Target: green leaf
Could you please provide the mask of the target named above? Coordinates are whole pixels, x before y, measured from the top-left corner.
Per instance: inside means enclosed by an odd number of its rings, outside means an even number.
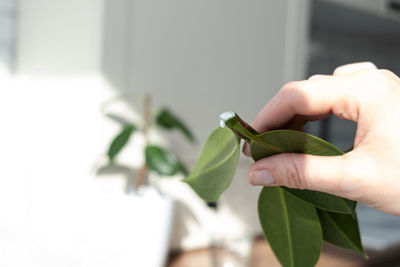
[[[354,201],[337,196],[323,192],[308,190],[303,190],[290,188],[286,187],[282,187],[282,188],[296,197],[303,200],[308,202],[321,209],[334,212],[348,214],[354,214],[356,205],[356,202]]]
[[[179,172],[184,172],[183,165],[174,154],[160,147],[152,145],[147,145],[145,151],[145,155],[147,167],[161,175],[170,176],[174,175]]]
[[[161,127],[167,129],[176,129],[180,131],[185,136],[186,136],[189,141],[194,142],[195,142],[195,140],[194,136],[187,126],[175,115],[168,110],[166,109],[162,109],[158,114],[156,118],[156,124]]]
[[[110,119],[117,123],[118,123],[123,126],[130,125],[131,123],[131,122],[127,120],[127,119],[120,115],[111,113],[106,113],[105,116]]]
[[[181,162],[179,162],[178,167],[179,170],[185,177],[188,176],[189,172],[185,165]]]
[[[283,187],[264,187],[259,198],[258,207],[259,219],[265,235],[278,259],[283,266],[315,266],[320,254],[323,237],[323,232],[320,217],[317,212],[317,207],[321,208],[321,212],[329,214],[333,211],[338,212],[332,214],[341,218],[353,218],[356,202],[321,192],[294,189]],[[228,126],[230,130],[218,128],[209,136],[195,167],[185,180],[197,193],[201,197],[208,202],[215,202],[222,193],[230,185],[238,164],[239,150],[239,140],[238,136],[250,142],[250,148],[253,159],[258,160],[262,158],[281,153],[300,153],[325,156],[336,156],[343,155],[342,151],[325,141],[311,135],[300,132],[288,130],[280,130],[259,134],[232,112],[228,112],[221,115],[221,124]],[[348,231],[356,231],[358,237],[359,236],[357,223],[346,230],[347,225],[342,226],[335,220],[339,230],[348,235]],[[332,237],[328,233],[326,240],[345,246]],[[357,248],[357,244],[353,235],[350,239]],[[358,245],[362,250],[360,241]]]
[[[312,135],[303,132],[292,130],[276,130],[257,135],[260,140],[252,140],[250,144],[253,158],[257,160],[272,155],[282,153],[301,153],[313,155],[328,156],[335,156],[344,154],[342,151],[324,140]]]
[[[136,126],[132,124],[127,124],[122,130],[113,140],[111,143],[107,154],[110,161],[113,162],[115,158],[127,143],[129,139],[132,134],[136,129]]]
[[[231,183],[237,168],[240,148],[240,139],[234,135],[230,129],[217,127],[208,138],[204,146],[200,156],[195,166],[187,178],[183,180],[191,186],[198,195],[208,202],[213,202],[217,201],[221,194],[228,188]]]
[[[362,245],[358,226],[358,222],[356,217],[348,214],[342,214],[329,212],[321,210],[318,210],[318,213],[323,232],[323,239],[328,242],[334,245],[345,248],[354,250],[360,252],[362,255],[367,256],[363,249]]]
[[[260,194],[258,202],[258,210],[259,218],[264,234],[268,241],[272,249],[282,266],[286,267],[303,266],[314,266],[318,260],[322,246],[322,231],[316,210],[313,206],[303,201],[296,198],[280,187],[264,187]]]
[[[251,153],[254,160],[258,160],[269,156],[285,152],[286,153],[300,153],[324,156],[334,156],[343,155],[343,152],[331,144],[315,136],[302,132],[291,130],[276,130],[255,136],[258,137],[250,142],[250,147]],[[307,190],[292,189],[285,187],[281,187],[285,190],[295,196],[314,205],[319,208],[340,213],[354,214],[356,202],[347,199],[322,192]]]

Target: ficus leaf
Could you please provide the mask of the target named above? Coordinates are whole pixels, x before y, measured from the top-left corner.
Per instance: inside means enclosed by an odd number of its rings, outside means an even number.
[[[322,210],[318,210],[318,213],[323,232],[323,239],[328,242],[334,245],[345,248],[350,249],[357,251],[366,257],[366,253],[363,249],[360,236],[357,219],[356,217],[348,214],[342,214],[329,212]]]
[[[230,185],[236,171],[239,157],[240,145],[239,138],[228,129],[219,127],[211,133],[206,142],[199,158],[195,166],[187,178],[183,180],[191,186],[198,195],[208,202],[216,202],[220,196]]]
[[[164,109],[160,111],[156,117],[156,124],[161,127],[165,129],[176,129],[180,131],[189,141],[194,142],[195,140],[194,136],[187,126],[175,115],[167,109]]]
[[[298,198],[308,202],[321,209],[333,212],[348,214],[354,214],[356,205],[355,201],[350,200],[337,196],[323,192],[308,190],[302,190],[285,187],[282,188]]]
[[[259,195],[258,208],[259,218],[263,231],[280,263],[284,266],[313,266],[319,258],[323,238],[329,242],[344,247],[362,251],[355,211],[356,202],[326,193],[314,191],[293,189],[285,187],[264,187]],[[281,153],[299,153],[324,156],[338,156],[343,155],[342,151],[320,138],[301,132],[289,130],[278,130],[259,134],[233,112],[224,112],[220,117],[222,127],[228,126],[231,131],[220,128],[216,129],[208,138],[196,166],[185,180],[205,201],[216,201],[231,182],[237,166],[239,146],[239,137],[250,143],[250,151],[253,158],[255,160]]]
[[[104,115],[108,118],[121,125],[124,126],[131,124],[132,124],[131,122],[122,116],[118,114],[108,113],[107,113]]]
[[[284,152],[287,153],[299,153],[324,156],[336,156],[343,155],[343,152],[331,144],[315,136],[302,132],[291,130],[276,130],[257,135],[255,139],[250,141],[250,148],[253,159],[256,160]],[[356,202],[340,197],[326,193],[308,190],[291,189],[286,187],[281,187],[295,196],[316,206],[316,207],[330,211],[342,213],[353,214],[355,209]]]
[[[264,187],[260,194],[258,202],[258,209],[259,219],[265,236],[279,261],[284,267],[305,266],[314,266],[320,255],[322,244],[322,231],[316,210],[313,206],[303,201],[296,198],[280,187]]]
[[[115,158],[127,143],[132,133],[136,130],[136,126],[133,124],[126,124],[120,133],[115,137],[111,143],[107,153],[107,155],[110,161],[113,162]]]
[[[174,154],[161,147],[152,145],[147,145],[145,151],[146,164],[149,169],[154,171],[161,175],[170,176],[174,175],[179,172],[185,173],[187,171],[183,165]]]

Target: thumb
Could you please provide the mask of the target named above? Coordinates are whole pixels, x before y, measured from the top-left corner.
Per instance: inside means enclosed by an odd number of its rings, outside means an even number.
[[[347,161],[346,156],[316,156],[304,154],[299,154],[285,153],[262,159],[256,162],[250,167],[248,175],[249,182],[254,185],[270,185],[272,186],[281,185],[293,188],[314,190],[339,195],[346,195],[345,188],[351,188],[351,179],[345,179]]]

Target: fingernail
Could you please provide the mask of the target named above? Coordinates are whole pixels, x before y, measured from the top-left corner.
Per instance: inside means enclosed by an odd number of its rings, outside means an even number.
[[[269,171],[265,170],[259,170],[251,173],[250,176],[251,182],[255,185],[266,185],[274,183],[275,181],[272,175]]]

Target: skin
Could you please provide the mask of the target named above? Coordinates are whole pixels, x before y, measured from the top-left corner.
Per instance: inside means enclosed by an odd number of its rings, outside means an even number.
[[[255,162],[250,168],[248,174],[249,182],[254,185],[273,186],[282,185],[294,188],[322,191],[365,203],[372,207],[389,214],[400,216],[400,78],[388,70],[377,69],[375,65],[369,62],[363,62],[338,67],[332,75],[314,75],[307,80],[291,82],[283,86],[277,94],[264,106],[251,125],[258,131],[263,132],[280,128],[301,129],[303,125],[309,121],[322,119],[332,114],[340,118],[357,122],[357,130],[354,142],[354,150],[342,156],[329,157],[287,153],[273,156]],[[249,157],[249,148],[246,144],[243,151]]]

